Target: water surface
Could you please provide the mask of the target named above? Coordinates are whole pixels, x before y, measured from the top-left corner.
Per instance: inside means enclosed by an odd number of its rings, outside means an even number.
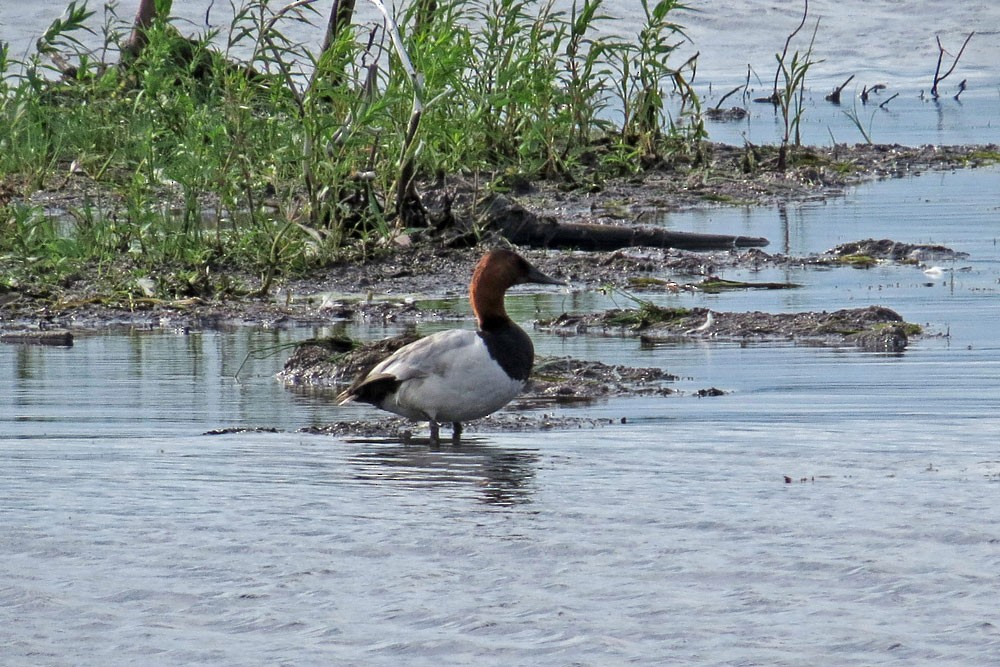
[[[189,332],[116,330],[81,334],[71,349],[2,346],[0,362],[0,637],[8,664],[55,665],[108,664],[543,664],[991,664],[1000,658],[995,592],[1000,582],[1000,546],[997,290],[997,169],[920,176],[864,186],[842,199],[786,207],[671,214],[661,224],[705,231],[743,231],[783,238],[792,253],[819,251],[842,239],[877,236],[946,244],[970,254],[933,279],[916,266],[884,265],[868,270],[781,270],[803,290],[702,295],[644,295],[661,303],[735,310],[800,310],[883,304],[929,331],[900,356],[806,346],[743,344],[702,339],[650,347],[616,338],[533,335],[539,352],[665,368],[679,375],[680,396],[613,400],[581,408],[543,409],[606,424],[569,431],[473,434],[462,448],[403,445],[393,436],[349,440],[295,432],[300,427],[372,415],[364,406],[337,408],[321,393],[286,391],[272,379],[288,352],[243,361],[248,353],[330,331],[326,328]],[[511,299],[516,318],[614,305],[607,294],[550,292]],[[237,426],[279,429],[206,437],[207,430]],[[352,335],[380,337],[393,330],[350,325]],[[729,392],[719,398],[695,399],[692,391],[713,386]]]
[[[607,423],[571,431],[473,434],[461,449],[401,445],[395,437],[344,439],[296,432],[301,427],[372,416],[366,407],[336,408],[323,393],[286,391],[273,380],[288,351],[243,362],[250,351],[272,349],[333,328],[80,332],[72,349],[0,346],[0,644],[9,665],[457,665],[764,664],[768,665],[995,664],[1000,658],[996,591],[1000,585],[999,326],[1000,171],[989,169],[932,174],[866,185],[830,201],[666,214],[654,222],[679,230],[768,236],[774,251],[803,255],[867,237],[942,244],[970,254],[931,276],[920,266],[880,265],[870,270],[785,268],[723,273],[725,277],[800,282],[802,290],[642,296],[663,304],[733,310],[791,311],[885,304],[928,331],[899,356],[785,344],[759,345],[699,339],[647,348],[630,339],[532,334],[539,352],[668,369],[679,376],[680,396],[614,400],[580,408],[540,409]],[[976,2],[899,9],[898,3],[813,2],[822,23],[816,97],[850,71],[900,82],[908,92],[873,121],[874,140],[934,143],[976,141],[996,131],[996,5]],[[752,1],[691,16],[689,27],[703,53],[701,78],[720,87],[741,79],[748,59],[768,63],[798,11]],[[969,103],[926,104],[916,96],[934,47],[931,26],[953,45],[968,26],[980,31],[968,51]],[[607,294],[550,292],[513,297],[510,310],[524,324],[541,315],[614,306]],[[29,43],[63,6],[0,5],[0,38]],[[855,131],[817,100],[809,135],[844,141]],[[773,140],[773,120],[760,111],[751,125],[725,125],[735,142]],[[350,326],[351,335],[381,338],[395,328]],[[214,437],[203,432],[233,427],[278,429]],[[725,390],[723,397],[698,400],[691,392],[711,386]],[[206,3],[190,2],[191,20],[202,20]]]

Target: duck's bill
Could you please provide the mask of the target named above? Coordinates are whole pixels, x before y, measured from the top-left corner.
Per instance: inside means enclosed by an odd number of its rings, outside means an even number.
[[[531,265],[528,275],[523,282],[531,283],[557,285],[565,286],[568,281],[557,280],[546,275]]]

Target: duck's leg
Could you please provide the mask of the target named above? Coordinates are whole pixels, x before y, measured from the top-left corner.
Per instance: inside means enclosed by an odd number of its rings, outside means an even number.
[[[435,420],[430,420],[429,424],[430,426],[430,445],[439,445],[439,425]]]
[[[453,422],[453,430],[452,441],[454,445],[458,445],[460,442],[463,429],[461,422]]]

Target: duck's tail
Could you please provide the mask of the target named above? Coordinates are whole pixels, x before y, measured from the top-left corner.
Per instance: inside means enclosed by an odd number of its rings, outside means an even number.
[[[401,382],[395,375],[381,373],[371,376],[367,376],[356,382],[336,397],[336,404],[341,405],[355,401],[365,402],[378,406],[385,400],[388,395],[398,390]]]

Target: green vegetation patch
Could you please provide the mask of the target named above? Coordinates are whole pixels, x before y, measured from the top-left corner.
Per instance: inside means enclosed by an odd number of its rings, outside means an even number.
[[[431,226],[414,184],[449,174],[475,174],[488,188],[495,174],[514,174],[525,180],[552,179],[571,185],[639,171],[679,155],[688,160],[705,137],[698,99],[690,85],[697,61],[671,61],[683,37],[675,0],[639,0],[640,30],[620,36],[600,0],[581,0],[565,12],[542,0],[412,0],[376,27],[357,22],[344,6],[326,44],[298,44],[288,36],[297,24],[327,25],[312,3],[245,0],[235,5],[232,24],[193,35],[181,34],[188,24],[171,19],[169,0],[142,1],[153,17],[140,26],[118,16],[114,2],[98,13],[74,1],[20,61],[0,42],[0,257],[5,266],[20,265],[55,283],[87,261],[106,266],[125,258],[142,275],[163,266],[242,268],[258,273],[263,293],[274,277],[322,268],[351,248],[363,259],[409,229]],[[35,193],[59,193],[61,207],[28,200]],[[97,50],[84,47],[86,32],[104,40]]]
[[[878,259],[869,255],[857,254],[850,254],[834,258],[833,262],[857,268],[870,268],[878,263]]]
[[[984,148],[973,150],[967,157],[967,161],[970,163],[981,164],[995,164],[1000,163],[1000,151]]]
[[[907,337],[915,337],[923,334],[923,328],[920,324],[905,322],[891,323],[880,323],[872,325],[872,329],[877,332],[885,330],[886,328],[893,327],[900,328]]]

